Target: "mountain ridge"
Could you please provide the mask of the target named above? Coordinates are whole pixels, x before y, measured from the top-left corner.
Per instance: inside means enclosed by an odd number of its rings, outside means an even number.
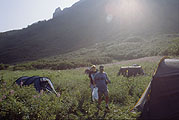
[[[119,14],[112,11],[121,10],[112,5],[120,5],[122,0],[97,0],[84,0],[78,2],[71,7],[65,9],[56,17],[47,21],[40,21],[27,27],[20,30],[11,31],[3,33],[0,33],[0,63],[13,63],[39,59],[52,56],[63,54],[83,48],[88,47],[97,43],[105,41],[106,42],[113,41],[117,39],[121,41],[126,38],[133,34],[133,36],[141,36],[144,34],[148,34],[152,36],[154,34],[171,34],[179,32],[179,15],[177,14],[179,9],[179,1],[175,0],[171,0],[170,2],[166,0],[160,0],[156,1],[152,0],[149,3],[147,0],[143,0],[140,4],[144,5],[148,5],[149,11],[145,10],[142,12],[143,18],[139,19],[138,14],[134,13],[131,16],[127,14]],[[126,22],[126,17],[131,18],[136,18],[133,20],[129,19],[128,18]],[[134,11],[138,9],[133,8]],[[116,8],[113,10],[111,9]]]

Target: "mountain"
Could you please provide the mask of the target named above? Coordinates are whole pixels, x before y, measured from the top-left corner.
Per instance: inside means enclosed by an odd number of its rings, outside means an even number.
[[[157,34],[172,34],[179,33],[179,0],[81,0],[72,6],[61,11],[61,9],[57,9],[56,14],[58,13],[58,15],[47,21],[40,21],[20,30],[8,31],[9,32],[0,33],[0,63],[14,63],[26,61],[36,60],[42,58],[64,54],[84,48],[88,47],[93,46],[98,43],[114,43],[111,41],[116,41],[120,42],[125,40],[129,40],[131,36],[148,36],[150,37]]]
[[[62,11],[60,7],[59,7],[57,8],[56,8],[55,12],[53,14],[53,18],[58,17],[60,15]]]

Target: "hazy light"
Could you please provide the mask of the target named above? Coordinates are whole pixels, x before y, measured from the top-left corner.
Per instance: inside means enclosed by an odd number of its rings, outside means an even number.
[[[115,1],[110,2],[106,5],[106,9],[107,17],[106,16],[107,21],[110,21],[114,18],[112,17],[120,18],[121,21],[128,22],[128,23],[133,22],[138,22],[143,18],[143,14],[144,8],[142,5],[142,0],[117,0]]]
[[[110,23],[112,21],[113,17],[113,15],[109,15],[111,14],[107,15],[106,20],[107,23]]]

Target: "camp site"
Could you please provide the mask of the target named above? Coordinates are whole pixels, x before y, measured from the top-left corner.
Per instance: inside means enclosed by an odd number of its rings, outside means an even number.
[[[0,3],[0,120],[157,120],[175,120],[179,119],[179,34],[179,0],[27,0],[1,0]]]
[[[105,112],[105,110],[98,111],[96,107],[97,103],[90,103],[90,99],[89,80],[88,76],[84,73],[85,67],[76,69],[64,70],[56,70],[58,71],[50,70],[15,70],[17,71],[5,70],[0,72],[1,76],[1,99],[0,107],[2,108],[0,113],[2,119],[13,118],[15,117],[21,119],[75,119],[121,119],[136,119],[142,117],[145,119],[151,118],[161,118],[159,119],[177,117],[178,110],[177,101],[174,105],[174,102],[178,100],[178,89],[177,85],[178,77],[178,69],[179,59],[162,59],[162,57],[147,57],[143,58],[119,62],[118,64],[106,64],[106,71],[111,80],[111,84],[108,85],[110,100],[109,101],[110,112]],[[51,80],[56,91],[60,92],[61,96],[56,98],[56,95],[50,93],[41,95],[40,96],[34,85],[24,86],[20,87],[19,85],[11,86],[13,83],[15,81],[22,76],[33,76],[31,75],[46,76]],[[132,64],[134,63],[140,63],[145,71],[150,76],[131,76],[133,77],[116,76],[120,67],[128,64]],[[32,80],[40,77],[27,77]],[[105,104],[103,100],[102,105]]]

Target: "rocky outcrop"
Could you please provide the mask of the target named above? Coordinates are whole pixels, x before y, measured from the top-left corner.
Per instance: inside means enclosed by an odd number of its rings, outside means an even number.
[[[60,7],[59,7],[57,8],[56,8],[55,12],[53,14],[53,18],[54,18],[60,15],[62,11]]]

